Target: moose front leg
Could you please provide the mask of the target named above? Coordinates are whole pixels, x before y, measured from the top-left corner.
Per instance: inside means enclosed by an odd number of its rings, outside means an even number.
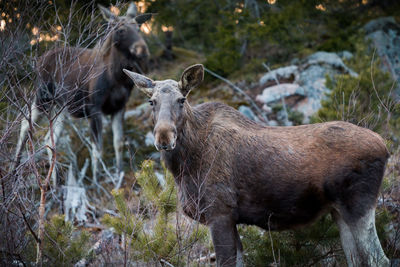
[[[45,137],[48,156],[49,164],[50,165],[52,164],[53,154],[56,153],[56,148],[58,140],[63,129],[64,123],[66,116],[66,111],[62,111],[61,113],[57,115],[57,117],[51,119],[52,121],[49,127],[51,127]],[[56,187],[57,185],[57,166],[55,161],[54,165],[55,164],[53,171],[51,175],[52,175],[53,186]]]
[[[118,178],[121,174],[122,170],[122,164],[123,138],[123,125],[124,111],[122,108],[122,110],[118,112],[112,116],[112,122],[113,140],[113,144],[115,152],[116,162],[117,172]]]
[[[22,152],[22,148],[27,138],[27,135],[30,125],[33,125],[35,123],[39,116],[39,112],[38,108],[36,104],[36,100],[35,98],[31,107],[30,113],[27,118],[23,118],[21,125],[20,134],[17,143],[15,155],[15,161],[10,170],[15,171],[15,168],[17,168],[20,161]]]
[[[236,225],[230,216],[220,216],[213,218],[213,221],[209,224],[213,242],[217,260],[217,267],[228,267],[243,266],[241,262],[237,262],[237,250],[242,248],[238,248],[238,234],[236,229]]]
[[[91,155],[92,163],[92,170],[93,180],[95,184],[97,184],[98,164],[102,154],[102,116],[100,112],[95,113],[91,118],[91,123],[92,147],[92,151]]]

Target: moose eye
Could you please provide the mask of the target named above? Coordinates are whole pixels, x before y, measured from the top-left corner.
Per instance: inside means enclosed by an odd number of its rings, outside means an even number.
[[[186,100],[186,98],[182,97],[184,98],[180,98],[179,97],[178,102],[182,108],[184,104],[184,103]]]
[[[124,34],[126,30],[123,28],[122,28],[118,30],[118,34],[122,35],[123,34]]]
[[[148,101],[150,105],[150,106],[154,106],[155,105],[155,101],[154,100],[150,100]]]

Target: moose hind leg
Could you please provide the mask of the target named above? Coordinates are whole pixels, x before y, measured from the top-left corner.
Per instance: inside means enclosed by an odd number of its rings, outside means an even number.
[[[348,251],[349,255],[346,254],[348,264],[352,266],[389,266],[389,262],[384,253],[376,233],[375,222],[375,212],[376,202],[383,176],[386,158],[377,158],[372,160],[360,160],[356,169],[350,169],[340,177],[338,177],[335,185],[326,185],[325,189],[335,202],[336,212],[340,215],[340,220],[336,215],[336,220],[343,235],[342,239],[343,249]],[[354,243],[351,238],[346,238],[350,230]],[[357,252],[354,252],[354,245]],[[352,245],[344,244],[348,242]],[[351,254],[351,259],[348,258]]]
[[[332,211],[332,217],[333,217],[339,229],[342,248],[346,257],[346,259],[348,267],[351,267],[356,266],[356,261],[359,257],[356,244],[349,226],[346,223],[336,211]]]
[[[360,266],[390,266],[390,262],[384,253],[377,235],[375,224],[375,206],[366,212],[364,216],[360,218],[354,223],[349,224],[349,226],[356,244],[360,257]]]

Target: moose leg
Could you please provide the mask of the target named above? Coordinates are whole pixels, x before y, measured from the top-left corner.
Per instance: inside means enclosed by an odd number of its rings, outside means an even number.
[[[238,236],[235,223],[230,216],[218,216],[209,224],[213,242],[217,260],[217,266],[220,267],[232,266],[236,266],[237,250],[237,236]]]
[[[339,227],[342,246],[345,253],[348,266],[390,266],[389,260],[385,256],[377,235],[375,225],[375,208],[373,207],[368,210],[362,217],[352,216],[348,215],[344,217],[340,214],[340,209],[331,213]],[[342,211],[345,209],[343,206]]]
[[[390,262],[384,253],[377,235],[375,224],[375,207],[372,207],[366,212],[364,216],[360,218],[355,222],[348,224],[352,233],[358,250],[361,258],[360,259],[359,266],[390,266]]]
[[[122,160],[123,140],[123,124],[124,110],[122,110],[112,116],[112,122],[113,138],[113,142],[116,158],[116,163],[118,176],[121,176],[120,175],[122,171]]]
[[[236,259],[236,267],[244,267],[243,254],[243,247],[240,238],[240,236],[237,230],[237,229],[236,225],[234,228],[235,232],[236,244],[236,250],[237,254]]]
[[[39,113],[39,112],[38,108],[36,104],[36,100],[34,100],[32,105],[31,107],[30,116],[28,119],[24,118],[21,123],[21,126],[20,133],[16,148],[15,157],[15,163],[13,166],[13,170],[19,163],[22,152],[22,147],[26,140],[28,129],[29,131],[30,124],[31,124],[35,123],[38,117]]]
[[[101,159],[102,149],[102,117],[100,112],[97,112],[96,114],[92,116],[91,121],[92,144],[92,156],[91,154],[92,162],[92,169],[93,181],[96,185],[97,184],[98,164],[99,159]]]
[[[56,153],[56,148],[58,139],[63,129],[64,121],[66,116],[65,111],[59,114],[54,120],[51,127],[53,128],[48,130],[48,132],[45,139],[46,140],[46,144],[48,156],[49,164],[51,164],[53,156],[53,153]],[[52,178],[53,186],[56,187],[57,185],[57,175],[56,166],[55,164],[52,174]],[[52,137],[52,139],[50,135],[54,135]],[[53,144],[53,140],[54,142],[54,147]]]
[[[351,267],[356,266],[356,261],[359,257],[355,241],[352,233],[349,226],[346,224],[339,214],[335,211],[332,211],[332,216],[338,226],[340,232],[340,236],[342,247],[343,250],[345,254],[348,267]]]

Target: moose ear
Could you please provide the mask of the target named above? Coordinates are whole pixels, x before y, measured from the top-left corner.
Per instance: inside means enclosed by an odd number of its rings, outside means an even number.
[[[131,2],[133,3],[130,3],[128,9],[126,13],[126,16],[131,18],[135,18],[135,17],[137,14],[137,8],[135,4],[136,3]]]
[[[146,77],[146,76],[130,71],[126,69],[123,69],[123,70],[133,81],[136,86],[148,96],[151,97],[153,93],[153,90],[155,86],[155,82],[151,79]]]
[[[152,15],[151,13],[147,13],[139,15],[134,18],[135,22],[140,25],[141,24],[142,24],[151,19]]]
[[[191,90],[196,87],[203,81],[204,77],[204,68],[202,64],[196,64],[185,69],[181,77],[179,84],[180,89],[182,94],[186,97],[190,91]]]
[[[102,14],[103,18],[107,21],[114,21],[118,20],[118,17],[114,14],[107,8],[99,4],[98,5],[98,6]]]

